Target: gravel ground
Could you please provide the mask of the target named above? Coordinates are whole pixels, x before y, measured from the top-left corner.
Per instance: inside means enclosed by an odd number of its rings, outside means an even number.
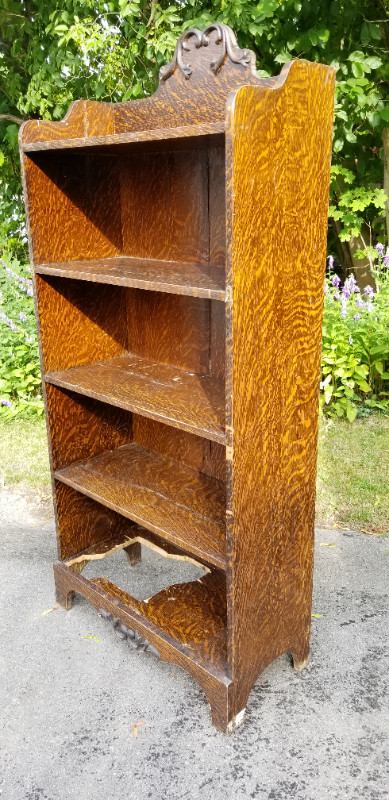
[[[385,622],[388,613],[387,570],[389,551],[388,540],[347,531],[317,530],[316,541],[315,586],[312,623],[311,663],[300,675],[292,669],[287,655],[276,660],[259,678],[251,694],[243,726],[228,738],[211,727],[207,704],[201,690],[185,672],[137,651],[116,637],[110,626],[79,596],[68,613],[61,608],[41,615],[55,604],[51,562],[57,557],[51,507],[36,505],[22,495],[0,492],[1,679],[0,684],[0,796],[6,800],[189,800],[245,800],[251,798],[271,800],[380,800],[388,797],[388,651]],[[193,578],[199,572],[191,565],[172,562],[147,551],[141,565],[131,570],[120,552],[104,565],[104,575],[140,597],[146,597],[169,583]],[[84,574],[91,576],[99,570],[90,563]]]

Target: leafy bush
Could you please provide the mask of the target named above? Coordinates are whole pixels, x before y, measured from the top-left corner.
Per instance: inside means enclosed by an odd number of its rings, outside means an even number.
[[[37,334],[32,296],[32,284],[29,268],[22,266],[18,260],[4,255],[0,260],[0,416],[10,418],[20,414],[25,417],[43,414]]]
[[[389,251],[384,256],[384,246],[378,243],[373,253],[376,260],[374,271],[377,288],[376,292],[369,286],[360,292],[353,275],[349,276],[340,290],[340,278],[335,274],[326,280],[324,309],[321,392],[320,405],[328,416],[346,417],[352,422],[357,415],[362,416],[369,414],[374,408],[383,411],[389,410]],[[333,266],[333,258],[329,256],[330,270]]]

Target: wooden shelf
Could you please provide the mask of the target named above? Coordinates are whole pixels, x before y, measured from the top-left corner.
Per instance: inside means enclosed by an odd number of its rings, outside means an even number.
[[[202,560],[224,569],[226,561],[225,546],[225,487],[221,482],[188,467],[179,462],[144,449],[135,443],[131,443],[54,472],[55,478],[148,529]]]
[[[95,136],[75,138],[64,138],[51,140],[28,142],[24,142],[22,146],[25,153],[31,152],[66,149],[82,149],[86,148],[103,149],[121,145],[152,143],[156,142],[163,147],[178,143],[181,139],[187,147],[189,139],[190,146],[206,146],[214,139],[223,141],[226,128],[225,121],[215,123],[197,124],[168,128]]]
[[[226,672],[226,585],[224,575],[213,570],[197,581],[169,586],[146,601],[139,601],[104,578],[87,579],[62,564],[55,564],[57,591],[61,589],[62,581],[66,586],[65,592],[75,591],[84,596],[108,618],[119,620],[125,627],[136,631],[147,641],[139,642],[140,646],[147,650],[150,643],[163,658],[169,653],[165,650],[172,647],[181,655],[219,679],[225,680]]]
[[[225,444],[224,416],[225,400],[224,387],[222,382],[206,376],[201,376],[147,359],[132,355],[126,355],[115,358],[75,367],[65,370],[48,373],[45,378],[47,382],[151,418],[211,440]]]
[[[63,262],[37,265],[34,269],[37,273],[100,283],[119,285],[182,295],[202,297],[210,299],[225,300],[224,276],[222,269],[203,264],[143,259],[122,256],[111,258],[103,258],[92,260]]]

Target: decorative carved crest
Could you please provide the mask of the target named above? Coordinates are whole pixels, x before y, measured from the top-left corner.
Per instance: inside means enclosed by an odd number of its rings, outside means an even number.
[[[210,24],[203,32],[195,28],[186,30],[178,39],[173,59],[170,64],[163,66],[160,71],[160,77],[161,81],[167,80],[174,72],[177,67],[182,72],[186,79],[189,79],[192,72],[192,68],[190,63],[185,63],[185,54],[191,49],[189,44],[193,44],[197,49],[208,46],[211,33],[216,32],[215,44],[220,46],[220,53],[217,58],[210,63],[210,68],[216,75],[222,67],[227,56],[233,63],[242,65],[246,69],[252,69],[255,65],[255,55],[251,50],[238,48],[237,41],[234,32],[227,25],[220,23]]]

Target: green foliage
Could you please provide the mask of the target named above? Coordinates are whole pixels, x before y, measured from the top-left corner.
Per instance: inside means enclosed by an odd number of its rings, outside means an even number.
[[[32,285],[28,270],[15,258],[10,258],[4,255],[0,260],[0,416],[4,418],[12,418],[18,414],[27,417],[43,414],[37,335],[32,294]]]
[[[81,97],[110,101],[140,98],[156,90],[160,66],[170,60],[177,38],[184,29],[192,27],[202,28],[216,19],[229,25],[237,32],[240,45],[256,51],[260,75],[275,74],[278,65],[296,57],[333,64],[337,72],[334,141],[334,164],[352,174],[352,188],[345,187],[341,171],[332,185],[331,215],[343,225],[343,238],[350,238],[367,221],[377,238],[383,231],[383,193],[376,188],[382,186],[382,129],[389,121],[387,86],[389,76],[387,11],[381,0],[281,0],[150,0],[28,0],[2,0],[0,12],[0,114],[61,119],[72,101]],[[17,126],[13,120],[5,119],[0,124],[0,234],[12,237],[19,253],[25,244],[16,140]]]
[[[377,287],[377,294],[369,286],[361,294],[352,275],[339,291],[339,279],[334,274],[331,280],[327,280],[324,308],[321,392],[320,401],[321,407],[328,416],[347,417],[351,423],[357,416],[367,415],[374,409],[387,412],[389,408],[389,269],[384,262],[389,262],[389,256],[376,255],[378,262],[374,271]]]

